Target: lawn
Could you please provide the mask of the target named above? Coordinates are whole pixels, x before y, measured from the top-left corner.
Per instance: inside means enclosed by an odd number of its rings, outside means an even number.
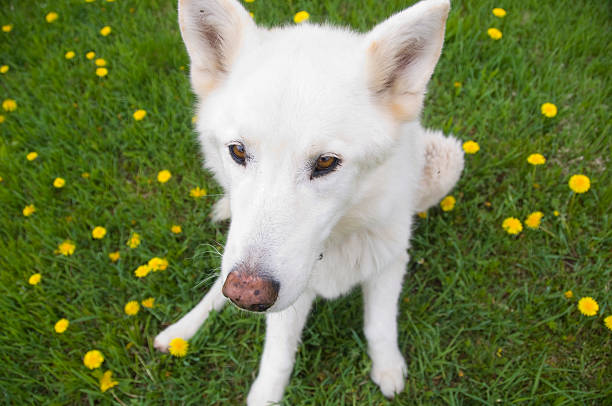
[[[211,224],[209,214],[221,191],[204,169],[192,124],[194,97],[189,88],[187,56],[178,29],[175,0],[57,1],[40,2],[3,0],[0,10],[0,67],[0,118],[0,404],[118,404],[125,405],[242,404],[256,373],[263,342],[264,319],[229,306],[212,316],[189,344],[188,354],[182,359],[154,351],[153,337],[196,304],[217,275],[228,224]],[[452,1],[443,54],[429,87],[423,123],[478,143],[480,151],[466,156],[466,169],[452,193],[457,202],[450,211],[434,208],[417,221],[410,253],[411,260],[400,303],[399,344],[410,365],[405,392],[388,402],[368,376],[370,363],[362,330],[362,304],[359,290],[334,302],[317,301],[306,328],[283,405],[396,404],[510,404],[601,405],[612,400],[612,327],[603,321],[612,314],[612,216],[611,137],[612,10],[607,3],[586,0]],[[364,31],[413,1],[337,0],[257,0],[245,4],[261,25],[293,24],[294,13],[306,9],[312,22],[330,21]],[[133,272],[154,257],[167,259],[168,266],[138,279]],[[588,177],[591,186],[584,194],[571,191],[568,180],[577,173]],[[105,358],[100,368],[88,369],[82,359],[89,350],[99,350]],[[600,307],[594,316],[582,315],[577,301],[591,296]],[[126,303],[154,298],[153,307],[141,305],[136,315],[125,314]],[[523,229],[511,235],[501,225],[509,216],[521,221]],[[529,228],[524,220],[536,210],[544,213],[538,228]],[[103,392],[99,380],[107,370],[118,384]],[[546,117],[540,110],[545,102],[557,106],[556,116]],[[543,165],[531,165],[526,159],[535,152],[546,157]],[[70,322],[61,334],[53,327],[63,317]],[[170,170],[171,178],[163,183],[157,179],[159,171]],[[502,31],[497,41],[487,34],[489,27]],[[491,12],[496,6],[508,11],[502,19]]]

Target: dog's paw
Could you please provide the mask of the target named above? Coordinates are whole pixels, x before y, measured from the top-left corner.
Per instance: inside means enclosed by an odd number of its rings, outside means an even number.
[[[193,335],[183,329],[175,324],[170,326],[157,335],[154,340],[154,347],[158,350],[162,352],[168,352],[168,348],[171,341],[176,338],[182,338],[186,340],[190,339]]]
[[[269,385],[269,383],[257,378],[253,384],[249,392],[247,399],[247,406],[268,406],[277,405],[282,399],[284,391],[284,385],[282,384]]]
[[[403,358],[400,356],[396,361],[382,365],[373,364],[371,372],[371,378],[379,387],[384,396],[388,398],[392,398],[397,394],[403,391],[405,383],[405,379],[407,371],[407,367]]]

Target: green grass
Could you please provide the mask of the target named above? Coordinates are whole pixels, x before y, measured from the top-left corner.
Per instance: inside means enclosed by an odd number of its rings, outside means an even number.
[[[207,219],[219,188],[203,169],[191,122],[194,100],[188,84],[188,60],[178,32],[175,1],[79,1],[29,2],[5,0],[0,10],[0,24],[14,24],[11,33],[0,32],[0,64],[11,68],[0,77],[0,100],[15,99],[19,107],[0,123],[0,344],[0,404],[241,404],[256,373],[265,328],[263,319],[229,307],[211,317],[190,343],[190,354],[180,360],[153,350],[152,338],[166,325],[176,320],[198,301],[218,272],[227,224],[213,225]],[[370,364],[362,331],[362,305],[359,291],[334,302],[318,301],[306,328],[284,405],[336,404],[603,404],[612,397],[612,332],[603,325],[603,318],[612,314],[612,226],[610,74],[612,63],[611,8],[604,3],[584,0],[503,2],[455,0],[448,22],[445,48],[429,89],[423,123],[480,143],[481,151],[467,158],[465,173],[453,193],[458,203],[450,213],[433,208],[415,229],[409,269],[400,305],[400,346],[410,365],[405,393],[387,402],[368,376]],[[363,31],[410,2],[399,1],[303,1],[259,0],[246,5],[261,25],[291,23],[294,12],[308,9],[312,20],[346,24]],[[536,209],[546,213],[539,230],[526,229],[516,237],[505,234],[500,224],[509,215],[522,219]],[[168,258],[170,267],[140,280],[133,276],[133,269],[155,256]],[[157,305],[130,318],[122,312],[125,302],[154,296]],[[587,174],[593,185],[586,194],[574,195],[567,186],[570,175]],[[92,372],[83,366],[82,357],[90,349],[101,349],[106,359],[101,369]],[[591,295],[601,306],[596,317],[584,317],[576,308],[577,298]],[[109,76],[98,79],[93,62],[84,57],[90,49],[108,62]],[[110,368],[120,384],[106,393],[99,392],[98,376]],[[543,102],[555,102],[560,112],[550,120],[538,112]],[[525,160],[534,151],[546,155],[547,163],[534,170]],[[53,253],[66,238],[76,243],[72,257]],[[53,324],[64,316],[72,323],[64,334],[55,334]],[[109,230],[104,240],[92,240],[90,231],[98,224]],[[142,236],[142,245],[130,250],[125,243],[134,231]],[[168,184],[158,184],[155,175],[163,168],[174,174]],[[205,187],[210,195],[199,200],[189,197],[190,188]],[[504,38],[495,42],[485,34],[488,27],[500,28]],[[505,7],[509,14],[502,20],[491,15],[492,7]],[[143,121],[135,122],[131,114],[140,107],[149,113]],[[58,176],[66,179],[66,187],[54,190],[51,182]],[[37,212],[26,218],[21,212],[27,204],[35,204]],[[55,10],[60,19],[48,25],[43,16]],[[28,277],[41,272],[41,284],[30,287]],[[121,260],[112,264],[107,254],[120,250]],[[113,28],[108,38],[98,33],[105,24]],[[183,233],[170,233],[171,224],[181,224]],[[30,163],[25,157],[32,150],[40,156]],[[63,57],[70,49],[77,53],[71,61]],[[571,289],[575,298],[567,300],[562,293]]]

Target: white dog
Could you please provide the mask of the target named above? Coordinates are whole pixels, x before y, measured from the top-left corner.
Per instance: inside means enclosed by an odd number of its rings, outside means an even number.
[[[332,26],[305,24],[272,29],[259,28],[237,0],[179,0],[179,19],[181,32],[191,60],[191,82],[199,101],[197,128],[207,164],[226,193],[214,208],[215,219],[232,218],[219,277],[197,307],[157,336],[154,346],[164,352],[174,337],[191,338],[212,310],[220,310],[228,298],[240,308],[266,313],[267,331],[259,373],[248,395],[248,405],[263,405],[280,401],[292,371],[296,349],[314,297],[333,299],[361,284],[365,305],[364,330],[372,363],[371,377],[385,396],[392,397],[403,390],[407,366],[397,344],[398,300],[408,259],[407,251],[414,214],[435,204],[456,184],[463,167],[463,152],[457,139],[423,129],[418,121],[427,85],[441,52],[449,0],[425,0],[393,16],[364,35]]]

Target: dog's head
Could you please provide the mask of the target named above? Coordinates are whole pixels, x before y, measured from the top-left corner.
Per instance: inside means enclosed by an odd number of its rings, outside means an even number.
[[[353,204],[361,183],[357,181],[379,166],[398,141],[401,123],[418,119],[427,84],[440,55],[449,0],[427,0],[396,14],[366,34],[359,34],[344,29],[306,24],[269,30],[257,27],[248,12],[236,0],[179,0],[179,18],[181,32],[191,60],[191,82],[199,101],[197,125],[207,164],[223,187],[230,202],[231,223],[222,263],[222,277],[226,278],[224,293],[240,307],[257,311],[277,311],[289,307],[305,289],[316,261],[323,255],[325,242],[336,224]]]

